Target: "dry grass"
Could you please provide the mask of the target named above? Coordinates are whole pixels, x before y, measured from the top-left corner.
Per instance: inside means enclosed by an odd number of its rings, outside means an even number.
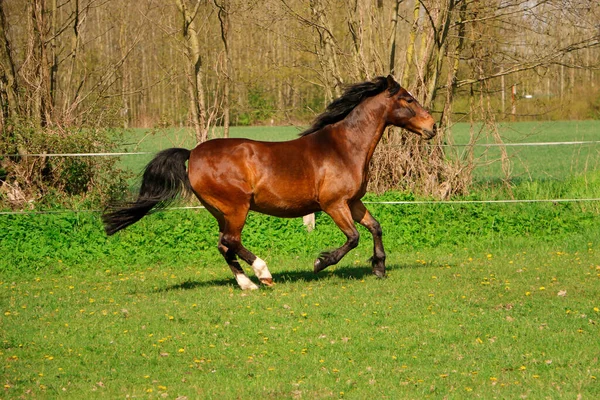
[[[472,161],[446,157],[443,144],[446,139],[445,131],[441,133],[429,142],[423,141],[420,137],[394,129],[390,129],[377,148],[371,161],[369,191],[377,193],[382,193],[392,189],[412,192],[441,199],[446,199],[455,194],[465,194],[471,184],[474,165]]]

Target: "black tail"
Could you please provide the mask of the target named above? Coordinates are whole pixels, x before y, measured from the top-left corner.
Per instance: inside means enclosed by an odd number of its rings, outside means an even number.
[[[157,210],[166,207],[179,195],[186,192],[191,192],[191,185],[188,177],[185,163],[189,159],[190,151],[182,148],[172,148],[159,152],[145,168],[141,187],[138,198],[135,202],[127,203],[123,206],[107,209],[102,217],[106,233],[111,235],[138,221],[153,209]]]

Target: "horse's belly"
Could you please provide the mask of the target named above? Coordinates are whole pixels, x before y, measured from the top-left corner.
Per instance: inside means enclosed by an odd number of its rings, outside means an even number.
[[[266,198],[258,196],[253,199],[250,206],[251,210],[262,213],[279,217],[294,218],[303,216],[320,210],[320,206],[316,201],[311,199],[271,197]]]

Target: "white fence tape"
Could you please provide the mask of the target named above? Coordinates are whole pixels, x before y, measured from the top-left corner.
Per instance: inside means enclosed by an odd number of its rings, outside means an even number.
[[[508,147],[531,146],[548,146],[571,145],[585,145],[600,144],[600,141],[573,141],[571,142],[532,142],[510,143],[485,143],[469,144],[429,144],[429,146],[454,147]],[[118,156],[141,155],[151,155],[156,153],[154,152],[121,152],[109,153],[52,153],[46,154],[42,153],[32,154],[0,154],[0,157],[82,157],[105,156]]]
[[[383,201],[379,202],[371,201],[364,201],[365,204],[396,205],[453,204],[503,204],[526,203],[560,203],[583,202],[593,202],[600,201],[600,198],[587,198],[585,199],[533,199],[515,200],[511,199],[501,200],[460,200],[438,201],[433,200],[429,201]],[[570,142],[543,142],[509,143],[469,144],[441,144],[436,146],[451,147],[465,147],[470,146],[479,147],[520,146],[546,146],[569,145],[583,145],[600,144],[600,141],[574,141]],[[155,153],[151,152],[117,152],[115,153],[61,153],[39,154],[27,154],[23,155],[15,154],[0,154],[0,157],[78,157],[111,156],[148,155]],[[0,215],[31,215],[50,214],[73,213],[98,213],[102,210],[52,210],[48,211],[0,211]],[[205,209],[201,206],[191,206],[187,207],[173,207],[165,210],[174,210]]]
[[[0,154],[0,157],[83,157],[106,156],[113,156],[136,155],[144,155],[155,154],[151,152],[118,152],[116,153],[52,153],[46,154],[42,153],[36,154]]]
[[[515,200],[511,199],[499,200],[457,200],[439,201],[435,200],[425,201],[364,201],[363,204],[386,205],[418,205],[461,204],[514,204],[521,203],[525,204],[530,203],[566,203],[589,202],[600,202],[600,198],[585,198],[581,199],[531,199]],[[6,211],[0,212],[0,215],[36,215],[51,214],[74,213],[99,213],[103,210],[74,210],[66,209],[64,210],[34,211]],[[184,210],[206,209],[202,206],[186,206],[184,207],[169,207],[163,211]]]

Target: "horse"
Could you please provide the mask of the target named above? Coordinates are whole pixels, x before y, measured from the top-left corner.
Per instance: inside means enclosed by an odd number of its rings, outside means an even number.
[[[245,273],[238,261],[238,257],[251,266],[260,283],[266,286],[274,285],[272,276],[265,262],[242,245],[242,232],[249,210],[278,217],[293,218],[320,211],[328,214],[346,237],[345,243],[339,248],[321,253],[313,264],[315,274],[339,262],[347,253],[358,245],[359,237],[355,222],[367,228],[373,238],[372,273],[378,277],[385,277],[385,252],[383,247],[381,226],[360,200],[366,193],[370,160],[387,126],[391,125],[403,128],[429,140],[437,134],[435,121],[413,96],[390,76],[382,77],[348,86],[340,97],[329,104],[323,113],[317,116],[310,127],[293,140],[278,142],[267,142],[238,138],[217,138],[200,143],[194,149],[172,148],[161,151],[145,167],[137,201],[107,207],[102,216],[106,233],[110,235],[136,222],[147,214],[164,208],[180,195],[193,193],[218,222],[219,231],[218,248],[242,290],[253,290],[259,288]]]

